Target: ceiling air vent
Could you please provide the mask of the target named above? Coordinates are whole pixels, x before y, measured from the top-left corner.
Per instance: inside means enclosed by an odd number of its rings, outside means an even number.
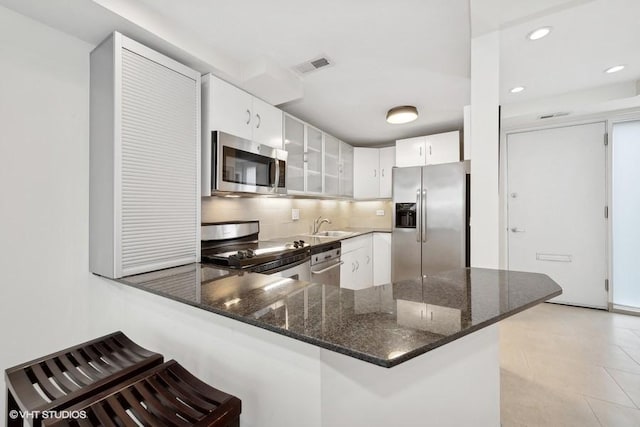
[[[318,57],[308,61],[306,61],[293,67],[296,72],[303,75],[317,70],[325,67],[332,66],[333,62],[327,57],[323,55],[323,56]]]
[[[560,117],[569,115],[569,112],[555,112],[557,113],[552,113],[541,115],[537,118],[540,119],[546,119]]]

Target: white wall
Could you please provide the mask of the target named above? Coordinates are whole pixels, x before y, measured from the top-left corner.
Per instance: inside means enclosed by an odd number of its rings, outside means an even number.
[[[472,39],[471,46],[471,214],[471,267],[499,268],[499,218],[500,218],[498,177],[499,169],[499,137],[498,120],[499,90],[499,32],[495,31]]]
[[[0,180],[0,346],[0,368],[4,369],[17,364],[89,338],[91,320],[85,306],[88,290],[94,280],[88,272],[88,111],[89,45],[0,7]],[[0,394],[0,413],[5,414],[5,387]]]
[[[308,397],[319,391],[313,371],[315,362],[311,360],[303,367],[290,366],[287,355],[298,354],[296,364],[318,354],[318,348],[156,297],[91,275],[88,269],[89,138],[89,56],[92,46],[0,6],[0,201],[0,344],[0,368],[4,369],[34,358],[116,330],[121,330],[141,345],[175,359],[203,380],[240,397],[245,405],[243,425],[264,425],[261,420],[272,419],[279,425],[292,425],[315,409],[294,402],[302,389]],[[261,209],[267,207],[269,214],[279,214],[270,233],[276,236],[294,204],[310,217],[317,212],[341,214],[343,202],[327,202],[309,201],[256,201],[235,202],[234,207],[252,208],[262,215]],[[363,202],[353,206],[346,202],[349,218],[369,219],[375,225],[390,223],[390,202]],[[273,410],[284,399],[294,406],[285,413]],[[0,415],[5,413],[5,387],[0,387]],[[263,354],[264,364],[248,366],[255,354]],[[386,217],[374,217],[375,209],[386,209]],[[215,210],[223,205],[209,202],[208,207]],[[282,383],[283,376],[290,377],[287,384]],[[268,388],[269,393],[257,393]]]

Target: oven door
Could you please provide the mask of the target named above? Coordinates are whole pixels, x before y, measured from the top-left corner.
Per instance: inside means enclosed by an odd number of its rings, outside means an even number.
[[[340,266],[345,263],[338,258],[334,258],[314,265],[310,272],[313,282],[327,285],[340,286]]]
[[[287,152],[264,144],[260,144],[221,132],[213,132],[212,137],[212,163],[212,190],[224,192],[244,192],[268,194],[286,194],[286,168]]]
[[[310,281],[310,258],[291,265],[284,266],[275,270],[271,270],[263,273],[278,277],[289,278],[297,280],[306,281]]]

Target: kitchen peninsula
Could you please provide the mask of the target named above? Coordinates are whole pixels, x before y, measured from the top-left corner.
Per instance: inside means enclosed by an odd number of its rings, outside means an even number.
[[[171,299],[170,304],[188,305],[214,313],[194,318],[194,327],[222,328],[233,337],[233,342],[219,350],[227,355],[215,361],[221,371],[238,372],[235,381],[245,383],[253,396],[241,396],[245,405],[246,425],[297,425],[285,415],[289,411],[304,415],[304,426],[340,426],[415,425],[415,420],[438,420],[438,425],[499,425],[499,379],[497,322],[560,294],[562,289],[546,275],[474,268],[452,270],[417,281],[407,281],[356,291],[336,287],[253,273],[232,273],[201,264],[191,265],[120,279],[122,283]],[[284,392],[278,408],[267,408],[260,405],[261,397],[280,393],[281,389],[298,390],[295,402],[288,401]],[[277,370],[279,381],[273,384],[253,383],[251,372],[257,369]],[[269,358],[274,340],[285,346],[279,350],[284,364],[277,366],[263,363]],[[233,346],[251,346],[252,354],[235,357]]]

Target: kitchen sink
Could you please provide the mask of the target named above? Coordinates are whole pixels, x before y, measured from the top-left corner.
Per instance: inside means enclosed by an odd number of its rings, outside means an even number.
[[[307,236],[318,237],[345,237],[350,236],[355,234],[357,233],[347,231],[335,230],[331,230],[327,231],[323,231],[316,234],[310,234]]]

